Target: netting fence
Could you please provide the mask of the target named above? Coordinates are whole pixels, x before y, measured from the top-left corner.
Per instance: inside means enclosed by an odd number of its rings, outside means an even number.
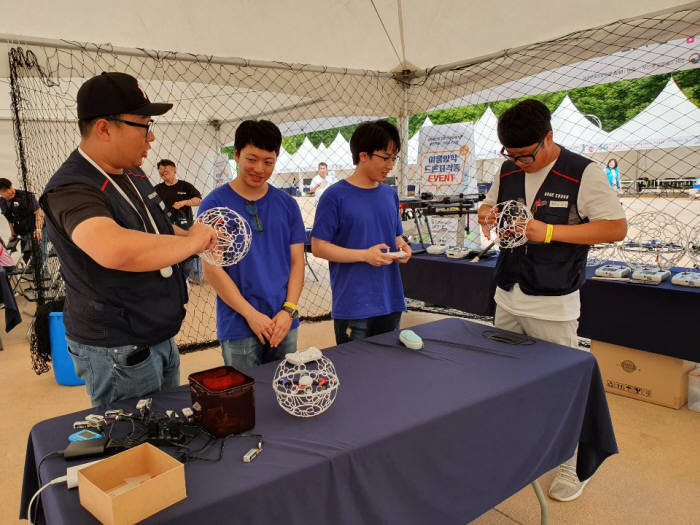
[[[700,9],[689,8],[652,17],[626,20],[477,60],[419,71],[396,73],[349,70],[292,64],[258,62],[72,42],[11,41],[9,55],[20,186],[37,194],[79,141],[75,101],[78,88],[87,79],[103,71],[122,71],[137,77],[151,100],[173,102],[174,109],[156,120],[155,141],[143,168],[153,183],[161,182],[155,164],[164,157],[176,162],[178,178],[192,183],[203,195],[234,177],[236,168],[227,156],[237,125],[244,120],[266,118],[278,124],[285,138],[271,184],[290,193],[299,205],[307,228],[312,226],[318,196],[311,192],[319,163],[326,163],[332,179],[344,179],[353,172],[348,140],[358,122],[385,117],[395,121],[404,140],[402,152],[387,183],[395,185],[400,196],[406,196],[409,186],[421,191],[419,137],[433,126],[469,121],[473,123],[472,176],[480,191],[485,191],[502,163],[495,127],[499,113],[522,98],[535,96],[553,110],[554,141],[605,166],[613,158],[618,163],[614,183],[628,217],[645,212],[664,214],[681,223],[686,238],[668,240],[686,244],[700,217],[700,201],[697,197],[700,159],[700,57],[696,38],[700,27]],[[215,293],[207,283],[192,278],[187,316],[176,342],[185,350],[216,344]],[[316,258],[307,249],[305,286],[300,302],[303,322],[329,318],[331,302],[330,281],[327,262]],[[434,218],[435,243],[447,239],[456,223]],[[38,302],[53,299],[61,290],[54,285],[48,297],[38,296]],[[692,259],[685,253],[676,265],[692,266]],[[416,238],[413,221],[405,222],[406,232]]]

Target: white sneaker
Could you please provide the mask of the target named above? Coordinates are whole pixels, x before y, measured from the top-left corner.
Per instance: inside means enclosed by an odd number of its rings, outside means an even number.
[[[572,465],[567,462],[559,466],[558,471],[549,489],[549,497],[556,500],[564,502],[571,501],[579,497],[582,493],[585,486],[590,480],[590,478],[582,482],[578,478],[576,471],[576,466]]]

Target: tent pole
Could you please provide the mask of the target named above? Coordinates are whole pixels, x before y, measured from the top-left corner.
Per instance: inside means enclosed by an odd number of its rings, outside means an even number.
[[[401,113],[397,119],[398,129],[402,147],[400,153],[401,160],[400,167],[400,172],[397,178],[397,189],[400,197],[406,195],[407,189],[406,187],[408,179],[408,145],[409,121],[410,117],[409,112],[409,93],[408,88],[410,83],[400,83],[402,90],[402,98]]]

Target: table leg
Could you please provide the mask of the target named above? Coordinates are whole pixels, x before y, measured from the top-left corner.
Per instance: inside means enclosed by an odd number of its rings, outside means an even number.
[[[542,490],[538,480],[532,481],[532,486],[536,494],[540,504],[541,512],[541,525],[549,525],[548,512],[548,506],[547,501]]]

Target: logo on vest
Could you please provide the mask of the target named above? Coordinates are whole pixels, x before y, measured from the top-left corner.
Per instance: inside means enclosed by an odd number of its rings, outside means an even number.
[[[554,208],[567,208],[568,206],[568,201],[560,201],[550,200],[549,203],[549,207]]]

